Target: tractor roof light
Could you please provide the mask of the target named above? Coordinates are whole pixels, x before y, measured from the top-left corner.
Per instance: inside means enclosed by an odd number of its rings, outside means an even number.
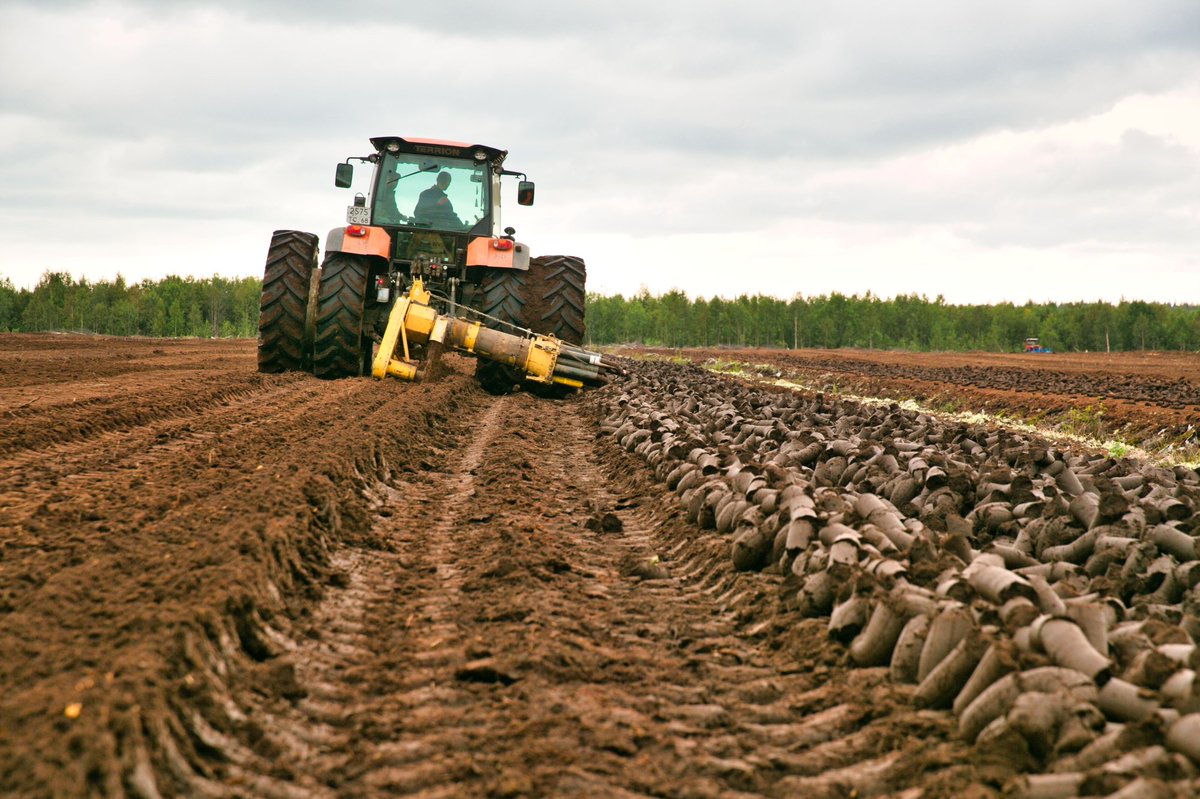
[[[387,152],[395,153],[399,151],[400,147],[397,142],[389,142],[386,146]]]
[[[482,150],[478,150],[474,152],[474,159],[477,161],[482,161],[486,160],[486,152]]]

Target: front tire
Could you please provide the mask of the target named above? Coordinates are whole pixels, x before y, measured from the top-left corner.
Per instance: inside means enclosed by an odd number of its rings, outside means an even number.
[[[313,366],[313,372],[318,378],[331,379],[362,376],[369,368],[372,343],[364,328],[367,286],[370,273],[370,261],[363,256],[341,253],[332,253],[327,256],[322,269],[317,300]]]
[[[258,371],[264,373],[280,373],[292,371],[307,371],[311,362],[312,337],[305,323],[316,270],[319,239],[315,234],[291,230],[278,230],[273,233],[268,251],[261,295],[258,346]]]

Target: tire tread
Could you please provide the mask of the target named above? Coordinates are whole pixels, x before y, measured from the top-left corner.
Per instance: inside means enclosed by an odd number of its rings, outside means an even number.
[[[324,261],[318,293],[313,365],[314,373],[318,378],[331,379],[360,376],[363,372],[363,319],[369,270],[369,265],[363,257],[342,253],[332,253]]]
[[[274,232],[268,249],[261,295],[257,360],[258,371],[264,373],[280,373],[308,369],[309,354],[305,345],[305,323],[312,277],[316,264],[319,239],[315,234],[292,230],[279,230]]]

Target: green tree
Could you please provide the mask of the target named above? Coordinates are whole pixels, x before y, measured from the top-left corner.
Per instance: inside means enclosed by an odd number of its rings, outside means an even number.
[[[19,324],[20,315],[19,304],[19,293],[14,287],[10,279],[3,277],[0,281],[0,332],[16,330]]]

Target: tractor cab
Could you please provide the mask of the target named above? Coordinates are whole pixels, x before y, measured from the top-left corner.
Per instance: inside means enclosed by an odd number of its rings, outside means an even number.
[[[504,169],[507,151],[484,145],[450,141],[389,136],[370,139],[376,153],[365,157],[351,158],[338,165],[334,184],[347,189],[353,181],[353,160],[369,163],[374,167],[369,199],[360,194],[347,209],[347,227],[332,231],[327,250],[353,248],[352,238],[378,239],[381,243],[364,251],[386,252],[390,273],[406,280],[420,276],[438,293],[448,293],[456,302],[480,282],[486,270],[497,268],[527,269],[529,255],[527,247],[514,241],[512,229],[502,230],[500,219],[501,177],[518,176],[517,203],[532,206],[535,186],[524,174]]]
[[[485,146],[427,140],[408,140],[391,137],[371,139],[379,152],[373,189],[373,224],[458,234],[491,235],[499,221],[500,175],[506,152]]]

